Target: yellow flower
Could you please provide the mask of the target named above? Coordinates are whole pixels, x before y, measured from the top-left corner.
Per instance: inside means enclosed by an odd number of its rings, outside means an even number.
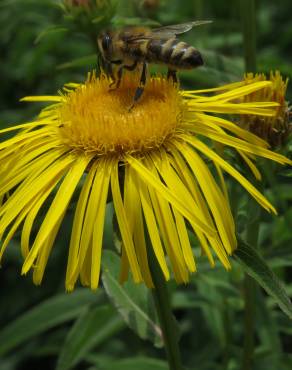
[[[262,81],[249,83],[241,82],[210,90],[184,91],[161,77],[151,78],[148,82],[142,99],[129,111],[138,81],[134,74],[126,75],[119,89],[109,92],[109,82],[104,76],[97,78],[92,73],[84,84],[67,84],[61,94],[54,96],[26,97],[24,101],[44,101],[51,102],[34,121],[3,130],[2,133],[19,129],[18,134],[0,144],[0,159],[1,169],[0,196],[3,200],[0,212],[1,258],[10,240],[21,225],[21,249],[24,260],[22,274],[33,268],[33,278],[36,285],[40,283],[57,234],[74,193],[79,195],[75,212],[69,249],[66,277],[66,288],[71,291],[80,276],[81,283],[95,289],[99,282],[105,212],[108,199],[111,195],[122,240],[121,261],[121,281],[125,280],[130,270],[136,283],[145,282],[149,287],[153,286],[147,258],[148,237],[165,279],[169,279],[171,269],[177,282],[188,282],[190,272],[197,270],[189,239],[187,223],[196,235],[203,251],[214,266],[214,253],[226,268],[230,268],[228,257],[236,247],[235,227],[224,185],[223,170],[239,182],[266,210],[275,212],[274,208],[252,184],[224,159],[212,149],[212,143],[220,143],[238,150],[254,172],[256,168],[252,161],[255,155],[267,158],[283,164],[290,162],[284,157],[268,150],[264,141],[223,117],[217,117],[212,113],[229,114],[249,114],[272,117],[278,105],[273,102],[237,103],[242,97],[270,86],[272,82]],[[35,238],[31,238],[31,230],[43,204],[48,204],[48,198],[51,193],[55,194]],[[221,180],[218,184],[207,164],[206,159],[215,166]]]
[[[287,138],[291,130],[289,119],[288,103],[285,99],[286,92],[288,83],[288,79],[284,80],[279,71],[271,72],[269,78],[264,74],[256,74],[250,73],[246,74],[245,79],[247,85],[251,81],[265,81],[269,79],[272,84],[266,88],[243,97],[242,102],[263,101],[273,101],[278,103],[279,105],[275,116],[271,117],[263,117],[250,115],[242,116],[240,119],[240,125],[268,142],[272,148],[274,147],[281,146]]]

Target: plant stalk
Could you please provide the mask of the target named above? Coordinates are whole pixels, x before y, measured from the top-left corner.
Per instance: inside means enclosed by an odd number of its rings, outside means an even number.
[[[181,355],[179,347],[179,340],[177,326],[176,322],[171,309],[170,299],[167,284],[152,250],[152,248],[150,245],[149,252],[149,263],[151,271],[153,282],[155,287],[152,291],[153,296],[155,304],[163,335],[164,345],[166,353],[169,366],[169,370],[184,370],[181,361]]]
[[[253,365],[254,349],[255,323],[255,306],[256,284],[255,280],[247,274],[245,274],[244,281],[244,299],[245,303],[244,320],[244,340],[243,351],[242,366],[242,370],[251,370]],[[247,225],[247,233],[246,237],[247,243],[255,247],[256,248],[258,244],[259,226],[259,218],[257,217],[252,224]]]
[[[240,8],[239,6],[241,17],[244,49],[245,68],[246,72],[256,72],[256,19],[255,0],[240,0]]]
[[[244,322],[244,342],[243,347],[242,370],[252,370],[254,354],[255,318],[255,306],[256,284],[253,278],[246,274],[245,273],[244,282],[244,299],[245,303]],[[239,0],[240,4],[240,10],[242,25],[242,29],[244,48],[245,70],[247,72],[256,72],[256,21],[255,0]],[[246,236],[247,242],[257,249],[258,243],[260,216],[260,210],[257,204],[257,214],[253,222],[247,225]]]

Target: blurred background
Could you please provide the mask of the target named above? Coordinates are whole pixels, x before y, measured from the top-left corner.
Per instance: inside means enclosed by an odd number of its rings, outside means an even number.
[[[156,334],[133,309],[132,297],[155,324],[155,316],[146,305],[147,291],[137,291],[130,281],[121,292],[120,305],[114,310],[112,292],[105,280],[106,292],[102,289],[94,292],[81,288],[69,295],[64,293],[64,278],[72,214],[68,214],[41,286],[34,286],[30,276],[20,277],[22,261],[19,250],[19,238],[14,238],[3,259],[0,274],[1,297],[0,302],[0,370],[68,369],[135,370],[165,370],[164,354]],[[21,97],[29,95],[53,95],[67,82],[83,81],[89,71],[96,67],[96,45],[82,33],[72,32],[66,28],[63,13],[57,1],[43,0],[0,0],[0,128],[32,120],[42,105],[18,102]],[[242,348],[244,340],[243,319],[243,271],[234,261],[232,271],[228,275],[219,264],[212,271],[202,256],[198,264],[198,274],[194,275],[189,286],[176,288],[171,282],[172,302],[181,332],[181,344],[185,366],[192,370],[231,370],[241,369]],[[194,0],[118,0],[114,21],[116,25],[140,23],[142,18],[146,24],[161,25],[181,23],[193,20],[213,20],[212,24],[196,28],[181,38],[198,48],[204,56],[205,66],[197,70],[180,73],[182,87],[195,89],[215,86],[241,79],[244,73],[243,44],[239,1]],[[263,214],[260,229],[261,254],[285,283],[288,291],[292,296],[292,201],[291,182],[282,168],[271,166],[265,185],[266,194],[279,211],[278,218]],[[288,0],[256,1],[257,70],[261,72],[278,70],[286,77],[292,78],[292,2]],[[259,288],[256,293],[255,321],[256,325],[254,370],[292,370],[292,323]],[[253,209],[254,203],[235,188],[234,193],[240,196],[237,218],[238,230],[242,230],[250,220],[249,212]],[[111,233],[111,220],[108,220],[107,245],[113,244]],[[292,151],[291,140],[282,151],[288,155]],[[292,87],[291,83],[288,89],[287,100],[291,99]],[[112,265],[117,262],[113,256],[109,255]],[[113,279],[117,278],[113,267]],[[152,72],[159,70],[154,66]]]

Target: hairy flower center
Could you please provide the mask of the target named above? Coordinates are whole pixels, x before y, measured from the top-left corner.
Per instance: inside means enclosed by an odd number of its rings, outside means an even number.
[[[163,78],[151,78],[147,82],[143,96],[132,108],[135,91],[139,83],[137,76],[132,73],[125,76],[120,87],[110,91],[108,79],[91,77],[87,82],[68,94],[59,109],[61,125],[60,129],[61,135],[65,143],[74,149],[78,149],[88,152],[96,152],[97,156],[110,153],[117,154],[140,152],[157,148],[173,135],[179,127],[184,106],[178,88]]]

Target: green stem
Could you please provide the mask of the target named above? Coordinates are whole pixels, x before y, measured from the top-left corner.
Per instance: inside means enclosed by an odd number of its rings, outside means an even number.
[[[251,370],[253,365],[254,349],[255,319],[255,303],[256,285],[255,280],[251,277],[245,273],[244,282],[244,299],[245,303],[244,322],[244,345],[243,349],[242,370]],[[247,243],[257,248],[258,243],[259,227],[259,218],[257,217],[252,224],[247,225],[247,233],[246,237]]]
[[[165,279],[163,275],[152,250],[152,248],[150,245],[149,252],[149,261],[153,282],[155,287],[152,291],[158,316],[160,323],[163,335],[165,349],[169,366],[169,370],[184,370],[181,362],[181,356],[179,346],[179,340],[177,327],[175,319],[172,313],[169,295]]]
[[[242,27],[244,46],[245,68],[246,72],[256,72],[256,23],[255,4],[255,0],[240,0],[240,10],[242,23]]]
[[[256,285],[254,279],[245,274],[244,283],[244,299],[245,303],[244,322],[244,343],[242,365],[242,370],[252,370],[254,353],[255,315],[255,303]],[[242,23],[242,28],[244,47],[245,68],[246,72],[256,72],[256,23],[255,0],[240,0],[240,11]],[[260,210],[258,205],[258,213],[254,221],[247,226],[246,235],[247,242],[256,248],[258,244]]]

